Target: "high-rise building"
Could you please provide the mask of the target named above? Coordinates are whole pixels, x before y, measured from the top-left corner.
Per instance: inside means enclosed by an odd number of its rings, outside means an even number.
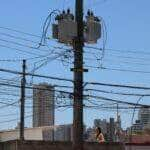
[[[57,141],[72,141],[73,137],[73,131],[72,133],[73,127],[72,129],[72,124],[67,124],[69,125],[60,125],[55,127],[54,134],[54,140]]]
[[[90,142],[96,142],[97,141],[95,135],[96,135],[95,130],[95,128],[93,128],[89,127],[89,129],[88,127],[84,135],[84,140]]]
[[[102,130],[103,134],[107,134],[107,120],[106,119],[100,120],[102,119],[95,119],[94,122],[94,127],[100,127]]]
[[[48,84],[44,83],[38,85],[34,85],[33,92],[33,127],[49,126],[53,126],[54,124],[54,87]]]
[[[139,111],[138,116],[138,120],[140,120],[143,125],[143,127],[145,127],[149,125],[150,125],[150,108],[146,108],[142,107]]]
[[[141,120],[136,120],[135,122],[131,127],[132,133],[139,133],[143,131],[143,123],[142,125]]]
[[[115,141],[118,142],[120,142],[121,138],[120,140],[120,133],[122,133],[121,121],[121,117],[118,113],[117,115],[117,120],[115,124],[116,124],[115,131],[116,137]]]
[[[104,136],[106,141],[114,142],[115,141],[120,141],[120,132],[122,131],[121,124],[121,119],[119,115],[117,120],[116,122],[114,118],[110,118],[109,123],[106,119],[100,120],[102,119],[95,119],[94,122],[94,128],[96,127],[100,127]]]

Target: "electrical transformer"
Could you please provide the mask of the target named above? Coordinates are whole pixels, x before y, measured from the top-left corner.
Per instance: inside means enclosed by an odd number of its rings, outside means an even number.
[[[70,44],[72,44],[73,40],[77,35],[77,23],[74,19],[74,17],[72,13],[71,15],[69,8],[66,13],[64,10],[60,15],[57,15],[55,19],[57,22],[55,25],[54,23],[52,27],[53,29],[53,34],[52,34],[54,39],[59,39],[57,40],[61,43]],[[91,44],[93,43],[97,43],[97,41],[100,37],[101,39],[101,23],[98,17],[95,17],[93,13],[90,11],[89,10],[86,17],[86,21],[84,23],[84,42],[87,43]]]
[[[58,22],[58,24],[53,24],[53,38],[58,39],[59,42],[67,44],[72,44],[73,38],[77,36],[77,24],[74,20],[74,18],[73,14],[71,14],[69,9],[68,9],[66,14],[64,10],[63,13],[59,15],[55,18]]]
[[[84,37],[86,43],[92,44],[97,43],[97,41],[100,37],[101,39],[101,24],[99,18],[94,16],[92,12],[88,11],[86,18],[85,26]]]
[[[59,42],[64,43],[69,43],[67,44],[72,43],[73,39],[73,38],[77,36],[77,26],[76,22],[75,22],[71,20],[61,20],[58,24],[58,28],[59,32],[58,33],[58,38]]]

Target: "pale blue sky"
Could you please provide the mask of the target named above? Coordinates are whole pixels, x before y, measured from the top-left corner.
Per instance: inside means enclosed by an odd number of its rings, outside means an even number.
[[[114,52],[109,50],[105,52],[104,67],[114,68],[129,69],[133,70],[150,71],[149,63],[150,55],[146,55],[143,53],[138,53],[139,52],[150,52],[150,46],[149,42],[150,36],[150,10],[149,12],[150,0],[96,0],[86,0],[84,9],[86,14],[87,9],[92,9],[96,15],[104,18],[107,28],[107,33],[108,35],[106,48],[114,49],[118,49],[123,52]],[[58,10],[67,9],[69,6],[74,12],[74,1],[72,0],[13,0],[14,1],[6,0],[1,0],[0,5],[0,27],[8,27],[37,35],[41,35],[42,27],[46,17],[53,9],[60,9]],[[89,73],[86,73],[85,77],[85,81],[94,81],[110,83],[126,84],[137,85],[150,86],[150,74],[135,73],[106,70],[89,69]],[[49,64],[40,69],[37,73],[45,74],[53,76],[63,77],[68,78],[72,78],[72,74],[70,71],[70,67],[65,67],[59,62],[50,62]],[[93,124],[93,119],[98,118],[103,118],[116,117],[116,112],[85,110],[85,123],[90,126]],[[4,47],[0,47],[1,55],[1,59],[27,58],[26,55],[19,54],[15,51]],[[56,123],[59,124],[67,123],[71,123],[72,119],[72,115],[70,110],[63,112],[56,112]],[[131,122],[132,111],[129,113],[121,113],[122,117],[123,127],[129,126]],[[1,62],[0,68],[6,68],[20,70],[20,63],[9,63]],[[10,44],[0,41],[0,44],[7,45],[18,48],[24,50],[38,53],[34,50]],[[114,97],[128,101],[136,102],[137,98],[123,97]],[[11,33],[11,34],[24,37],[24,35],[20,35],[0,28],[0,32],[7,33]],[[1,128],[12,128],[12,125],[9,123],[0,125]],[[139,58],[139,60],[133,59],[127,59],[120,57],[115,56],[132,57]],[[97,44],[92,46],[100,47],[102,41],[100,39]],[[39,38],[28,37],[25,38],[31,39],[35,41],[39,41]],[[33,66],[33,62],[28,62],[28,70]],[[143,103],[150,104],[147,97],[147,99],[143,99]],[[4,36],[0,34],[0,39],[8,39]],[[3,114],[8,109],[2,109],[0,113]],[[130,53],[126,52],[129,50],[138,52],[136,53]],[[4,74],[0,73],[1,77],[9,77]],[[145,65],[139,65],[134,63],[147,64]],[[13,122],[13,126],[15,126],[17,122]],[[54,43],[50,41],[51,46]],[[129,63],[122,63],[122,61],[127,62]],[[0,118],[0,122],[4,120]],[[40,53],[45,54],[45,52],[40,52]],[[28,55],[28,57],[34,57],[32,56]],[[93,52],[95,50],[90,50]],[[107,94],[106,96],[111,96]],[[42,82],[46,80],[42,80]]]

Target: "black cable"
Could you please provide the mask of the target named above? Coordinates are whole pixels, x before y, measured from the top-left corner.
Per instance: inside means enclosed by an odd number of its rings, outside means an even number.
[[[85,97],[93,98],[100,99],[106,101],[116,102],[119,103],[131,105],[135,106],[137,104],[134,103],[123,101],[113,99],[100,96],[92,95],[82,95]],[[0,85],[13,87],[20,88],[22,87],[19,85],[15,85],[4,83],[0,83]],[[73,95],[73,93],[71,92],[59,90],[53,89],[55,90],[48,90],[50,91],[56,91],[61,93],[65,93],[71,95]],[[45,90],[45,89],[41,88],[37,88],[28,86],[25,87],[28,89],[34,89]],[[139,104],[136,106],[140,106],[149,108],[150,106],[149,105]],[[49,89],[46,89],[47,90]]]
[[[114,61],[115,62],[118,64],[119,63],[120,64],[121,63],[125,64],[129,64],[132,65],[130,64],[136,65],[149,66],[150,64],[148,63],[134,62],[136,61],[132,62],[134,61],[128,61],[130,60],[126,61],[117,59],[111,59],[105,58],[104,61],[107,62],[111,62],[111,65]]]
[[[97,85],[106,86],[115,87],[128,88],[137,89],[146,90],[150,90],[150,87],[137,86],[129,85],[125,85],[113,84],[107,83],[93,82],[85,82],[86,84],[91,85]],[[63,81],[73,82],[73,80],[69,79],[55,77],[43,75],[38,74],[26,73],[27,76],[33,76],[43,78],[58,80]],[[6,69],[4,69],[0,68],[1,73],[2,72],[6,72],[9,73],[22,75],[22,72],[12,70]]]
[[[51,22],[51,18],[53,14],[57,15],[58,11],[60,14],[60,11],[58,10],[54,10],[51,12],[50,13],[47,17],[44,23],[43,28],[41,39],[38,47],[36,48],[39,48],[44,45],[45,45],[47,36],[46,37],[48,29]]]
[[[8,48],[9,49],[17,51],[28,54],[40,57],[45,56],[40,54],[39,54],[27,51],[16,48],[4,45],[0,44],[0,47]]]
[[[92,89],[85,89],[85,91],[90,91],[103,93],[112,94],[122,95],[129,96],[139,96],[137,97],[141,96],[148,97],[150,96],[150,94],[145,94],[131,93],[124,93],[120,92],[108,91],[104,90]]]
[[[18,107],[20,106],[15,104],[20,102],[18,101],[16,101],[12,103],[0,102],[0,104],[3,104],[3,106],[0,106],[0,110],[1,109],[11,106],[15,106],[16,107],[17,106]]]
[[[16,59],[0,59],[0,62],[22,62],[24,60],[22,59],[28,60],[32,60],[46,57],[49,55],[47,53],[46,55],[33,57],[24,58]]]
[[[3,39],[0,39],[0,41],[7,42],[5,43],[10,43],[16,45],[28,48],[36,50],[39,50],[41,52],[42,51],[49,52],[49,50],[41,49],[37,48],[33,46],[29,46],[24,44],[12,41]]]
[[[150,105],[138,104],[133,103],[129,102],[122,101],[113,99],[100,96],[92,95],[85,95],[88,97],[102,100],[106,101],[110,101],[123,104],[131,105],[135,106],[135,105],[147,108],[150,108]]]
[[[125,50],[115,49],[105,48],[107,49],[105,50],[118,52],[121,53],[119,52],[126,53],[139,54],[146,55],[150,55],[150,53],[148,52],[147,52],[140,50],[142,51],[136,50]]]
[[[64,55],[65,52],[61,52],[63,53],[57,53],[59,54],[52,57],[48,57],[45,59],[43,59],[47,61],[45,61],[37,67],[34,68],[31,72],[34,74],[36,70],[37,70],[45,65],[47,65],[48,62],[55,60],[63,55]]]
[[[116,55],[108,53],[108,56],[111,56],[116,57],[122,59],[120,58],[128,59],[132,59],[142,61],[148,61],[149,63],[149,58],[139,57],[128,56]]]
[[[0,115],[0,118],[3,117],[16,116],[19,114],[17,113],[9,113],[11,114]],[[28,113],[28,112],[27,111],[27,113]],[[30,113],[30,112],[29,111],[29,113]]]
[[[95,82],[85,82],[89,85],[95,85],[102,86],[113,87],[126,88],[133,89],[146,90],[150,90],[150,87],[146,87],[133,85],[127,85],[115,84],[109,83]]]
[[[73,82],[73,80],[69,79],[61,78],[49,76],[43,75],[38,74],[26,73],[27,76],[32,76],[37,77],[50,79],[64,81]],[[7,69],[0,69],[1,72],[5,72],[15,74],[22,75],[22,72],[15,71]]]
[[[17,36],[15,36],[11,34],[0,32],[0,34],[8,37],[16,39],[25,41],[30,42],[36,44],[40,44],[36,41],[30,40],[29,39]]]
[[[0,29],[3,29],[15,32],[22,34],[24,34],[29,36],[38,37],[36,38],[41,38],[41,36],[29,33],[15,29],[14,29],[7,27],[0,26]]]
[[[103,67],[100,69],[108,70],[117,71],[126,72],[135,73],[146,74],[150,74],[150,71],[134,70],[126,69],[115,68]]]

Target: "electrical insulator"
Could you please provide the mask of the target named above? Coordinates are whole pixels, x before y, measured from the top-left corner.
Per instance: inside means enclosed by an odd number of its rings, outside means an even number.
[[[88,16],[90,16],[90,10],[88,10],[87,15]]]

